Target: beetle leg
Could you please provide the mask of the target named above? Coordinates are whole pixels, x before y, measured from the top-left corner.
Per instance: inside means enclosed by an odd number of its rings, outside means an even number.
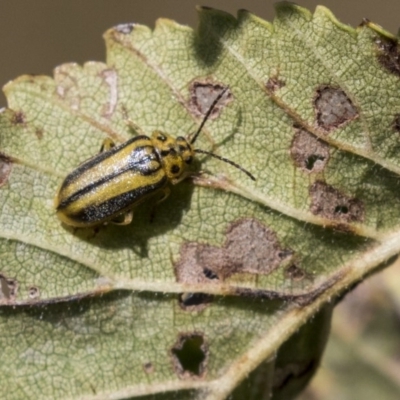
[[[150,223],[152,223],[153,222],[155,217],[156,205],[157,205],[167,199],[167,198],[170,194],[171,191],[169,187],[167,187],[163,189],[163,195],[155,204],[152,208],[150,215]]]
[[[131,210],[123,214],[123,219],[121,220],[118,219],[112,220],[110,222],[115,225],[127,225],[131,223],[133,219],[133,211]]]
[[[166,200],[170,194],[171,191],[169,187],[167,187],[163,189],[163,196],[158,200],[157,200],[156,204],[158,204]]]
[[[171,181],[172,184],[175,185],[179,183],[188,178],[197,174],[196,172],[189,171],[185,171],[179,178],[173,179]]]
[[[106,138],[103,142],[102,145],[100,149],[100,153],[104,152],[109,150],[115,146],[115,144],[110,138]]]

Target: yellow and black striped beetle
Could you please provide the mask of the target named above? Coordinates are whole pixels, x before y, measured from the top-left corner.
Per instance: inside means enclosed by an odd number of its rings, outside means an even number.
[[[218,102],[229,88],[225,88],[215,99],[205,115],[197,131],[190,140],[180,136],[175,138],[168,134],[155,130],[150,137],[143,135],[138,135],[115,147],[111,140],[106,139],[99,153],[82,164],[68,175],[61,185],[55,199],[55,206],[57,215],[62,222],[73,227],[92,227],[108,222],[127,224],[132,221],[133,213],[132,209],[149,197],[159,193],[163,195],[159,202],[164,200],[169,194],[169,183],[176,184],[188,176],[188,169],[192,162],[196,153],[207,154],[230,164],[246,173],[251,179],[256,180],[251,173],[232,161],[201,149],[194,149],[193,146],[203,127]]]

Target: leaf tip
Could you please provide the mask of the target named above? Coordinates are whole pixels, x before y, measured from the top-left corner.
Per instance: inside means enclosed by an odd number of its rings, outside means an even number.
[[[216,9],[211,7],[205,6],[197,6],[196,9],[198,13],[200,21],[204,19],[205,18],[213,18],[218,19],[223,21],[224,20],[232,22],[232,21],[236,21],[236,18],[228,12]]]
[[[274,4],[277,16],[277,18],[281,19],[285,19],[292,16],[296,14],[305,18],[309,20],[312,18],[312,14],[309,10],[294,3],[287,1],[284,1]]]
[[[155,30],[168,31],[175,30],[173,31],[180,30],[186,31],[188,30],[192,30],[192,28],[188,26],[180,24],[177,22],[171,19],[167,18],[158,18],[155,23]]]
[[[244,22],[250,21],[263,26],[270,31],[272,31],[272,24],[268,21],[264,20],[264,19],[257,16],[251,12],[246,9],[239,9],[237,13],[237,18],[240,25]]]
[[[349,25],[343,23],[338,20],[331,10],[324,6],[321,5],[317,5],[314,14],[314,19],[323,19],[328,20],[333,24],[342,30],[347,32],[351,34],[355,34],[355,29]]]

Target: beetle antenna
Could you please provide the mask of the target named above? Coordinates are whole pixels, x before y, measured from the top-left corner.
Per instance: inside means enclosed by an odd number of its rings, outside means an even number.
[[[235,167],[243,172],[248,176],[254,181],[256,181],[256,178],[248,171],[236,163],[230,160],[223,157],[217,155],[213,153],[200,149],[194,149],[194,152],[208,155],[218,159],[231,165]]]
[[[208,119],[215,108],[215,107],[219,101],[227,91],[230,87],[225,87],[214,100],[213,102],[206,113],[197,131],[193,137],[190,142],[190,144],[193,144],[196,140],[205,124]]]

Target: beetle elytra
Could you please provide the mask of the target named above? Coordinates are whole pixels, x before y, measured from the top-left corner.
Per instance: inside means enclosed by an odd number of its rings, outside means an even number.
[[[211,113],[228,88],[225,88],[215,99],[205,115],[198,129],[191,139],[180,136],[175,138],[169,134],[158,131],[154,131],[151,136],[141,135],[136,136],[117,146],[109,139],[104,142],[100,153],[81,164],[65,178],[59,189],[55,199],[55,206],[57,215],[62,222],[73,227],[92,227],[108,222],[126,224],[131,222],[133,214],[132,208],[158,193],[162,194],[161,202],[167,197],[170,191],[169,184],[177,184],[188,176],[190,166],[196,153],[207,154],[231,165],[247,174],[251,179],[256,180],[252,174],[234,162],[225,158],[204,150],[193,148],[194,144]]]

